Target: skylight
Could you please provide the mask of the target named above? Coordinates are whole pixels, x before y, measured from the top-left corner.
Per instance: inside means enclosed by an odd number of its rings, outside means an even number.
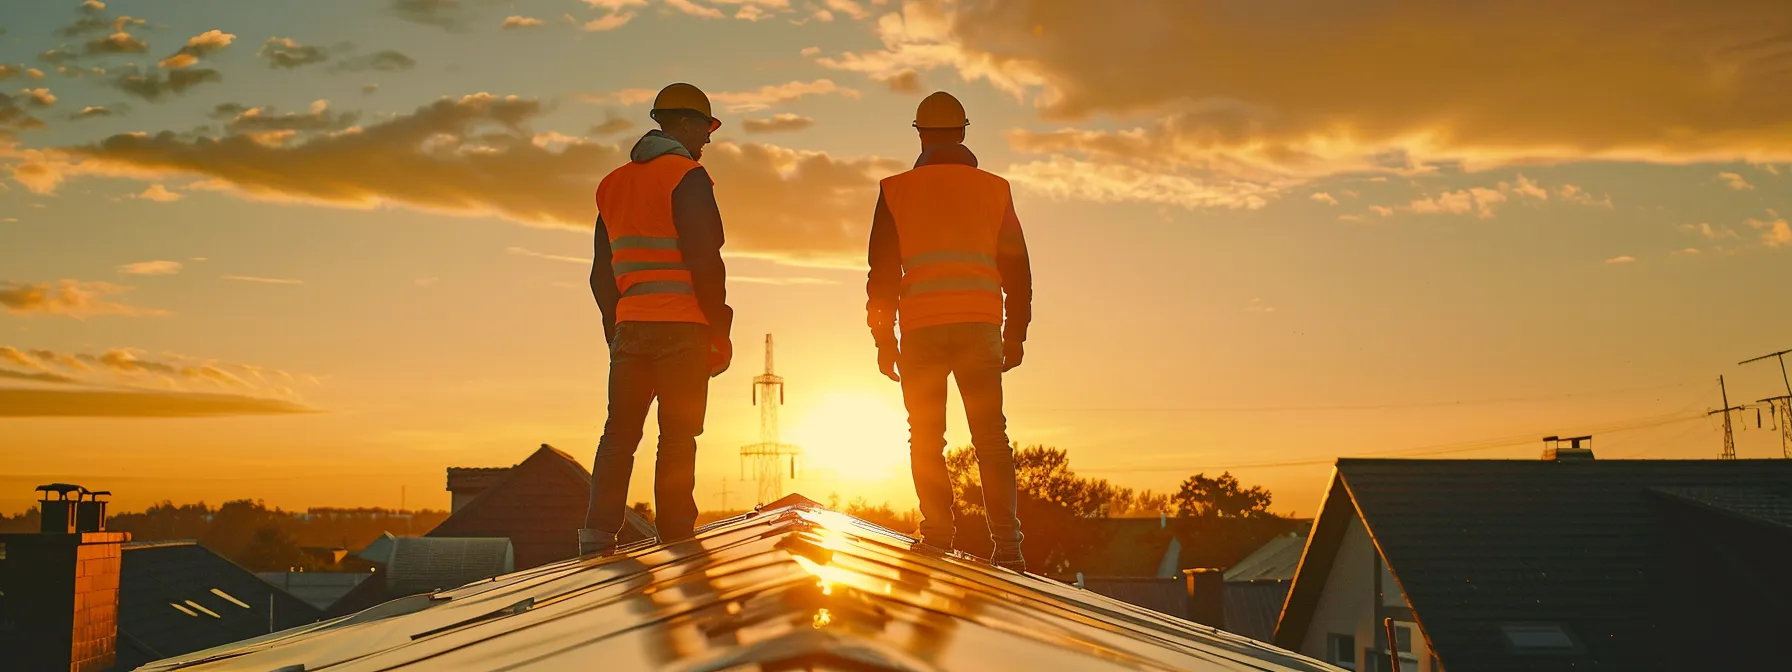
[[[1516,651],[1544,653],[1553,652],[1569,652],[1579,649],[1574,639],[1564,626],[1555,624],[1502,624],[1500,628],[1509,646]]]
[[[185,604],[214,618],[221,618],[221,616],[215,612],[191,600],[186,600]]]
[[[169,603],[172,607],[189,616],[196,617],[199,615],[192,610],[180,604],[173,603]]]
[[[244,609],[249,609],[250,605],[247,604],[220,589],[214,588],[210,590],[210,592]]]

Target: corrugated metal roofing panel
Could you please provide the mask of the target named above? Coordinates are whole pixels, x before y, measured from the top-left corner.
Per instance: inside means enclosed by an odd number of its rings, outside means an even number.
[[[1121,669],[1172,670],[1337,670],[1318,661],[1032,575],[1009,572],[964,556],[926,555],[910,550],[912,539],[802,501],[706,526],[695,539],[663,546],[632,545],[613,558],[590,557],[554,563],[437,593],[390,603],[356,615],[152,665],[144,670],[275,670],[301,664],[306,670],[487,669],[624,669],[693,670],[814,668],[870,670]]]

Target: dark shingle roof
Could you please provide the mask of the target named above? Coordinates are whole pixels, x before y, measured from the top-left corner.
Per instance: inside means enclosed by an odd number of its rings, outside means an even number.
[[[1785,488],[1792,485],[1792,460],[1605,460],[1560,463],[1543,461],[1342,459],[1277,635],[1277,642],[1299,641],[1323,583],[1337,540],[1354,504],[1444,666],[1453,672],[1606,669],[1643,671],[1677,669],[1696,655],[1687,608],[1711,593],[1733,590],[1701,583],[1695,568],[1682,566],[1684,540],[1663,514],[1657,489]],[[1518,622],[1546,622],[1564,625],[1583,647],[1578,654],[1519,655],[1508,646],[1500,626]]]
[[[118,669],[128,670],[153,660],[193,652],[309,623],[319,619],[321,610],[275,587],[244,568],[191,540],[126,543],[122,555],[119,596]]]
[[[1792,529],[1792,488],[1738,487],[1658,487],[1655,491],[1675,499],[1719,513],[1735,516],[1752,522]]]
[[[429,537],[503,537],[511,539],[514,549],[514,567],[520,570],[577,556],[577,530],[583,526],[589,501],[590,474],[576,459],[544,443],[537,451],[505,473],[502,480],[484,491],[425,535]],[[656,535],[651,524],[630,509],[625,511],[625,526],[620,538],[625,543]]]

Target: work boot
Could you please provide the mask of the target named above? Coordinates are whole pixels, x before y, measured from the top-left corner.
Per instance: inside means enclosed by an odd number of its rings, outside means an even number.
[[[1025,573],[1028,568],[1019,545],[1008,547],[997,547],[991,555],[991,564],[1020,573]]]
[[[952,553],[952,549],[948,547],[944,548],[930,544],[924,540],[914,542],[910,547],[910,550],[931,557],[944,557]]]
[[[617,546],[616,534],[586,528],[578,530],[578,538],[579,556],[583,557],[592,555],[607,554]]]

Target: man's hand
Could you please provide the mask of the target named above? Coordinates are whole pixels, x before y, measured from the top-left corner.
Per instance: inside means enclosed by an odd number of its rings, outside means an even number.
[[[1017,367],[1022,363],[1024,355],[1024,347],[1021,341],[1005,339],[1003,346],[1003,366],[1002,371],[1007,372]]]
[[[897,371],[897,363],[899,351],[896,346],[879,346],[878,351],[878,365],[881,372],[892,381],[900,382],[901,379]]]
[[[728,370],[732,357],[732,346],[730,340],[726,337],[719,337],[711,340],[708,358],[710,377],[715,377]]]

